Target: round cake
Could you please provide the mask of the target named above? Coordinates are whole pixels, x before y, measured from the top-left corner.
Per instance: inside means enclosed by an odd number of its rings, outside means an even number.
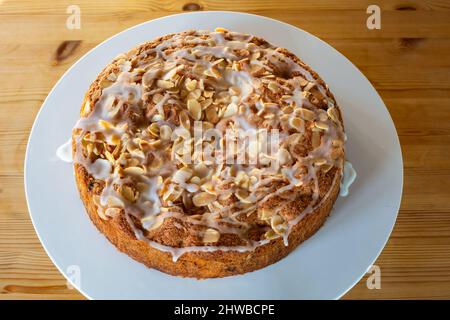
[[[214,31],[189,31],[169,35],[147,42],[116,58],[99,74],[86,93],[79,120],[73,129],[72,148],[77,186],[89,217],[99,230],[121,251],[147,266],[174,275],[199,278],[222,277],[244,273],[265,267],[283,258],[320,228],[329,214],[337,197],[343,172],[345,136],[341,113],[328,87],[314,71],[288,50],[277,47],[258,37],[218,28]]]

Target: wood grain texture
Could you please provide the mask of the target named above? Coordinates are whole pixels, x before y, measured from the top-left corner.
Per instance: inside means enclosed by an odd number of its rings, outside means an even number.
[[[148,20],[183,11],[183,7],[205,10],[226,10],[250,12],[278,19],[297,26],[322,38],[350,59],[372,82],[384,100],[396,125],[402,147],[405,171],[403,199],[397,223],[386,247],[375,264],[381,267],[381,289],[368,289],[366,285],[367,275],[343,298],[349,299],[450,298],[450,0],[377,1],[382,10],[382,30],[370,30],[366,28],[366,9],[372,0],[354,0],[332,1],[305,0],[265,1],[257,0],[235,1],[208,0],[204,1],[155,0],[137,1],[75,1],[81,8],[81,30],[69,30],[65,28],[67,6],[73,1],[0,0],[0,261],[0,299],[83,299],[76,290],[67,288],[65,280],[52,263],[41,246],[30,221],[23,189],[23,161],[28,136],[35,117],[45,97],[59,78],[73,63],[94,46],[123,29]],[[54,53],[64,41],[81,41],[64,59],[55,63]]]

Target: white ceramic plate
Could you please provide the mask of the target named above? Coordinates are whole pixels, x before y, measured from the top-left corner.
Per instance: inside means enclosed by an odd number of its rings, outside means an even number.
[[[395,222],[401,198],[403,173],[401,152],[396,131],[388,111],[376,91],[360,71],[341,54],[321,40],[293,26],[260,16],[228,12],[200,12],[170,16],[144,23],[123,32],[102,43],[83,57],[64,74],[47,97],[35,121],[28,144],[25,165],[25,187],[29,210],[34,226],[47,253],[61,272],[70,279],[79,272],[78,289],[89,298],[98,299],[120,298],[137,299],[335,299],[340,297],[356,283],[373,263],[386,243]],[[324,226],[312,237],[279,262],[256,272],[220,279],[199,280],[174,277],[145,267],[115,249],[89,220],[78,194],[74,179],[72,165],[58,161],[55,155],[56,149],[70,137],[72,128],[78,118],[80,106],[85,92],[102,68],[116,56],[143,42],[165,34],[191,29],[213,29],[218,26],[237,31],[257,35],[276,45],[288,48],[318,72],[330,87],[343,111],[348,140],[347,156],[359,174],[348,197],[338,199],[331,215]]]

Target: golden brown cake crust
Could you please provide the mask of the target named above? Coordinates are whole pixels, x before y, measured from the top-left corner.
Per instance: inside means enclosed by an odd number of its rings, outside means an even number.
[[[234,251],[186,252],[174,263],[171,253],[161,251],[151,246],[145,241],[137,239],[135,233],[124,215],[119,214],[107,219],[102,218],[98,213],[98,204],[94,201],[95,196],[100,195],[104,187],[104,182],[91,176],[81,163],[74,163],[77,186],[82,200],[90,218],[102,234],[121,251],[149,267],[174,275],[186,277],[205,278],[222,277],[250,272],[265,267],[278,261],[287,255],[301,243],[314,234],[323,224],[330,213],[339,192],[340,182],[343,171],[342,166],[336,166],[324,173],[319,173],[320,205],[293,226],[288,237],[288,246],[284,244],[283,238],[279,237],[250,251],[242,252]],[[84,117],[95,111],[95,107],[101,96],[103,84],[111,73],[117,72],[120,68],[118,61],[125,58],[121,56],[116,59],[102,71],[89,88],[82,105],[81,116]],[[285,49],[279,49],[278,52],[291,59],[311,73],[315,80],[326,89],[327,96],[334,99],[327,86],[318,75],[294,55]],[[155,47],[174,35],[167,35],[144,44],[128,52],[125,57],[131,57]],[[281,208],[284,216],[295,216],[305,208],[300,198]],[[186,236],[186,234],[178,235],[175,226],[176,219],[166,219],[163,225],[164,229],[172,238],[178,236]],[[225,237],[219,241],[221,246],[232,246],[237,244],[234,240]],[[153,234],[152,240],[168,246],[173,239],[159,238]],[[79,129],[74,129],[73,150],[76,153],[76,137],[79,133]],[[276,199],[267,202],[267,206],[276,206],[282,199]],[[180,247],[196,244],[195,240],[187,239]],[[254,37],[252,41],[259,44],[267,44],[265,40]],[[342,125],[342,117],[339,109],[336,105],[339,120]],[[184,229],[189,229],[189,224],[180,223]],[[190,35],[194,31],[189,31],[181,34]]]
[[[286,256],[301,243],[313,235],[324,223],[331,211],[334,203],[339,193],[339,183],[333,183],[329,198],[316,210],[308,215],[295,226],[289,236],[289,245],[285,246],[282,238],[274,239],[268,244],[258,247],[253,251],[241,253],[236,251],[193,252],[186,253],[174,263],[170,253],[162,252],[150,246],[142,240],[137,240],[123,216],[106,221],[100,218],[97,212],[96,207],[92,199],[93,191],[88,191],[91,179],[85,169],[79,165],[75,165],[77,185],[83,202],[91,220],[102,234],[121,251],[147,266],[176,276],[200,278],[209,278],[222,277],[241,274],[260,269],[276,262]]]

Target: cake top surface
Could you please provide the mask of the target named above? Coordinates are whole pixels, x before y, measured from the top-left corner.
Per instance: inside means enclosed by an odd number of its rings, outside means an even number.
[[[278,48],[259,38],[218,28],[215,32],[191,31],[166,36],[144,44],[117,58],[103,70],[89,90],[73,135],[75,163],[82,166],[100,185],[94,198],[100,216],[106,220],[123,214],[137,237],[164,251],[169,251],[176,257],[187,251],[232,250],[248,250],[282,236],[286,244],[291,228],[326,199],[331,186],[339,180],[343,166],[345,137],[340,111],[326,85],[312,70],[286,49]]]

